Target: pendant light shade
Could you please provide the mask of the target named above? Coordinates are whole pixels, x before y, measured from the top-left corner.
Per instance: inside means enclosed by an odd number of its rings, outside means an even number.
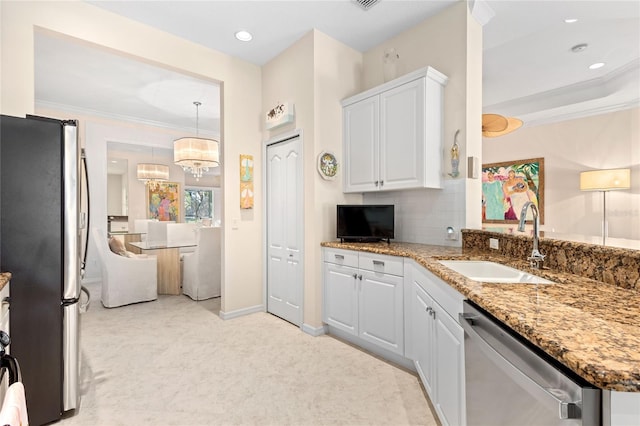
[[[216,167],[220,165],[219,154],[219,142],[215,140],[211,139],[196,137],[185,137],[174,140],[174,163],[182,167],[185,172],[191,172],[194,177],[198,179],[210,168]],[[196,107],[196,133],[198,133],[198,110],[201,103],[197,101],[193,103]]]
[[[166,165],[147,163],[139,163],[137,166],[137,179],[142,181],[152,189],[157,188],[159,182],[163,182],[169,180],[169,167]]]

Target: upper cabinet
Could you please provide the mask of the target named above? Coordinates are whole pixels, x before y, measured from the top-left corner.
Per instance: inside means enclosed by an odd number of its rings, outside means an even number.
[[[449,78],[432,68],[421,69],[342,101],[343,119],[344,192],[363,192],[420,188],[441,188],[441,164],[443,88]]]

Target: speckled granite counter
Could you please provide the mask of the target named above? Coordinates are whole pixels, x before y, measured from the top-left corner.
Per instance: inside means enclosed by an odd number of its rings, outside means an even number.
[[[11,278],[11,273],[7,272],[1,272],[0,275],[0,290],[4,289],[4,288],[9,282]]]
[[[640,392],[640,295],[637,291],[568,273],[551,270],[532,270],[526,261],[498,254],[494,255],[481,250],[454,248],[407,243],[350,243],[326,242],[321,246],[407,257],[414,260],[447,282],[454,288],[576,373],[594,385],[604,389],[629,392]],[[438,260],[452,259],[487,260],[499,262],[543,277],[558,283],[545,285],[481,283],[467,279],[440,264]]]

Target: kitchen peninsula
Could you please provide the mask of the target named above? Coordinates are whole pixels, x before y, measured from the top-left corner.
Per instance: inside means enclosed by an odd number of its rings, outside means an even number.
[[[640,251],[621,249],[541,238],[541,251],[548,254],[548,269],[538,270],[530,268],[526,258],[531,249],[531,238],[467,229],[463,233],[463,248],[456,248],[407,243],[351,243],[323,242],[322,247],[403,257],[412,260],[441,279],[465,298],[475,303],[511,329],[589,383],[603,390],[621,392],[634,398],[640,390],[640,295],[637,290],[640,283]],[[470,280],[439,263],[445,259],[494,261],[545,278],[556,283],[543,285],[486,283]],[[489,237],[500,239],[500,250],[489,249]]]

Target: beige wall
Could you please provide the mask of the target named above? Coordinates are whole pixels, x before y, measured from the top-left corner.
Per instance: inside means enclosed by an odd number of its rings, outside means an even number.
[[[34,30],[39,29],[55,32],[117,51],[137,58],[198,76],[223,82],[223,110],[222,129],[224,149],[223,185],[225,194],[223,244],[223,312],[231,312],[262,304],[262,250],[259,244],[255,244],[255,235],[262,235],[262,222],[259,214],[241,217],[239,206],[239,153],[252,154],[260,161],[261,121],[261,71],[259,67],[110,13],[83,2],[2,2],[1,6],[1,62],[2,72],[0,110],[3,114],[21,116],[34,112]],[[255,211],[260,212],[262,208],[262,194],[256,192]],[[232,230],[229,218],[242,218],[237,230]],[[261,187],[260,177],[256,176],[255,187]],[[247,269],[246,265],[259,265]]]
[[[460,130],[458,142],[460,146],[460,175],[457,179],[466,179],[466,156],[481,156],[482,74],[482,27],[471,16],[465,2],[458,2],[437,15],[428,19],[409,30],[377,46],[364,54],[364,90],[383,83],[383,52],[389,48],[395,48],[399,55],[398,68],[398,76],[426,66],[431,66],[448,76],[449,80],[444,89],[444,124],[442,158],[443,179],[453,179],[447,174],[451,172],[450,150],[456,130]],[[481,194],[481,184],[480,179],[465,181],[466,190],[456,191],[461,205],[465,206],[465,200],[469,200],[462,218],[455,223],[441,223],[442,232],[437,237],[438,241],[428,242],[444,244],[444,230],[449,224],[459,228],[480,228],[481,208]],[[431,190],[424,190],[424,197],[433,199],[433,212],[447,210],[451,201],[436,194]],[[441,222],[439,217],[425,214],[424,220],[432,223]]]
[[[321,256],[320,241],[335,238],[335,204],[360,201],[360,196],[347,197],[342,192],[341,174],[333,181],[325,181],[318,175],[316,167],[317,156],[324,150],[333,151],[340,162],[342,147],[341,105],[339,101],[354,91],[358,85],[360,76],[361,54],[314,29],[277,57],[263,67],[263,114],[279,102],[287,101],[295,104],[295,122],[270,131],[265,131],[265,140],[271,139],[280,134],[296,129],[303,130],[304,180],[304,223],[305,227],[304,244],[304,324],[313,328],[321,327]]]
[[[580,237],[601,235],[601,228],[603,201],[601,192],[580,192],[579,187],[579,173],[586,170],[616,168],[631,168],[631,190],[607,192],[607,207],[610,238],[616,239],[640,240],[640,137],[640,109],[635,108],[622,111],[532,127],[524,127],[510,134],[496,138],[485,138],[483,142],[483,163],[492,163],[540,157],[544,158],[544,224],[541,228],[549,236],[559,238],[589,240]]]

